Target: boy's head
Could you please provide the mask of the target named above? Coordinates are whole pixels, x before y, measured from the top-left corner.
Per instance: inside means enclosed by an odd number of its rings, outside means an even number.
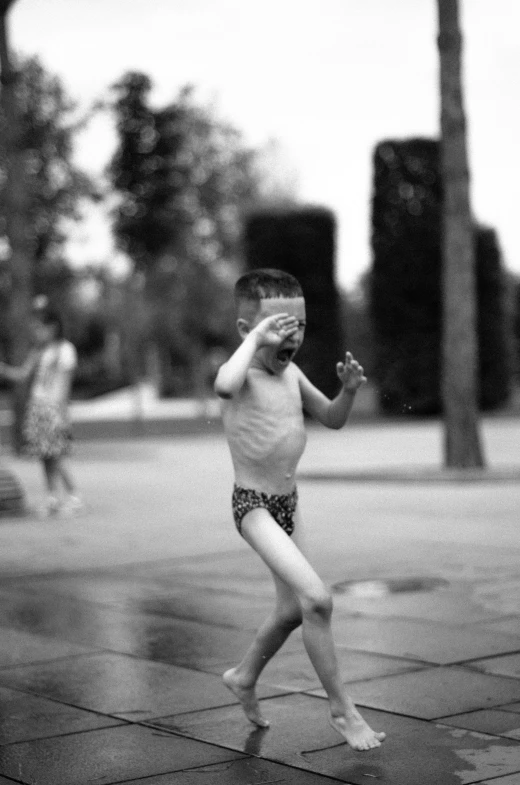
[[[284,368],[300,348],[304,335],[306,321],[305,302],[301,285],[295,277],[281,270],[269,268],[263,268],[249,271],[239,279],[235,286],[235,298],[237,309],[237,328],[242,339],[258,324],[267,317],[282,313],[292,316],[297,320],[299,327],[298,332],[287,338],[282,345],[271,351],[264,350],[264,362],[271,371],[278,372]]]
[[[300,284],[295,277],[281,270],[270,268],[261,268],[246,273],[238,280],[235,286],[235,297],[238,308],[243,303],[259,302],[263,299],[303,297],[303,292]]]

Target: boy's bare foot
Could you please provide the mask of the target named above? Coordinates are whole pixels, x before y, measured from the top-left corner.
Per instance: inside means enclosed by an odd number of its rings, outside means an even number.
[[[251,722],[262,728],[269,728],[269,722],[265,719],[262,716],[254,687],[246,687],[240,684],[236,676],[236,669],[232,668],[223,674],[223,681],[227,688],[238,698],[247,717]]]
[[[345,715],[339,716],[330,716],[330,724],[347,742],[354,749],[360,751],[365,751],[379,747],[387,735],[383,732],[379,732],[373,731],[363,718],[354,705],[352,704]]]

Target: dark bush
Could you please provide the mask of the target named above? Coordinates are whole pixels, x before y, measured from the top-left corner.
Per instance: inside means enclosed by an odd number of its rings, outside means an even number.
[[[247,269],[270,267],[281,269],[295,276],[301,283],[306,301],[307,313],[307,327],[305,341],[297,357],[297,362],[309,379],[330,397],[337,393],[339,384],[335,370],[336,363],[341,360],[345,349],[341,325],[340,300],[334,277],[335,253],[335,222],[333,214],[328,209],[317,207],[298,208],[260,211],[250,214],[246,221],[244,238]]]
[[[439,145],[435,140],[414,139],[406,141],[386,141],[378,145],[374,154],[374,187],[372,205],[372,241],[373,263],[370,278],[370,307],[376,345],[375,377],[382,411],[393,414],[438,414],[441,410],[441,345],[442,315],[441,288],[441,213],[442,187],[439,170]],[[492,230],[475,226],[475,239],[478,306],[478,330],[480,369],[480,401],[482,408],[491,409],[504,404],[508,397],[511,373],[505,301],[505,278],[496,236]]]

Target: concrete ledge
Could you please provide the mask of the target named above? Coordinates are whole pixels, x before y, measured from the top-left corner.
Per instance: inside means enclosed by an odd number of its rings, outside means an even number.
[[[10,471],[0,468],[0,518],[10,516],[22,516],[26,513],[24,492],[21,485],[18,480]]]
[[[298,478],[303,481],[322,482],[354,482],[401,483],[504,483],[520,483],[520,466],[501,467],[482,469],[447,469],[432,467],[417,468],[413,467],[407,468],[378,468],[363,470],[313,470],[298,472]]]
[[[182,435],[203,435],[222,432],[221,418],[209,418],[201,416],[192,418],[176,418],[168,419],[156,418],[143,420],[105,419],[76,421],[72,423],[73,438],[79,440],[116,439],[123,439],[145,437],[154,437]],[[8,445],[10,441],[10,427],[0,425],[0,444]]]

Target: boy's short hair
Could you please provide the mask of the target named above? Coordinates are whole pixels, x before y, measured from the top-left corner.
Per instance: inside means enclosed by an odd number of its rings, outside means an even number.
[[[251,271],[241,276],[235,285],[235,298],[237,302],[245,300],[257,302],[263,299],[303,297],[303,290],[298,280],[290,274],[282,270],[271,268],[259,268]]]

